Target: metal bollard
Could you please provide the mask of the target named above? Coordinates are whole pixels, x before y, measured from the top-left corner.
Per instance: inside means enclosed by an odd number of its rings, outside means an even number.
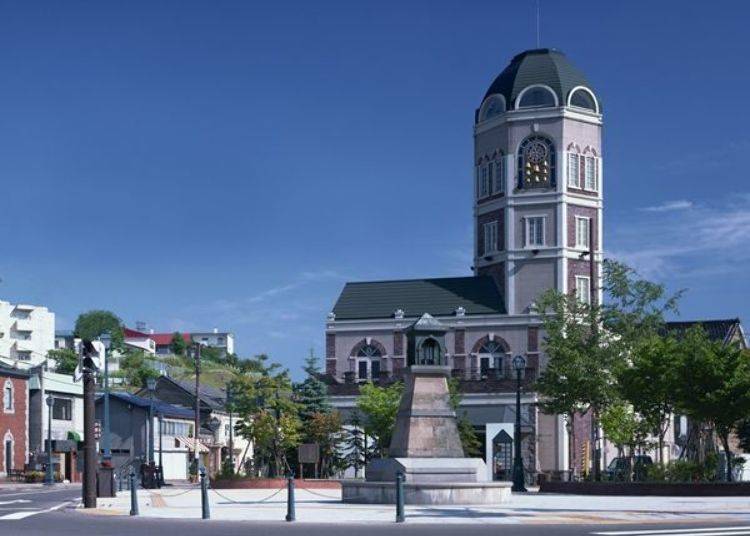
[[[209,506],[208,491],[205,467],[201,467],[200,471],[201,487],[202,518],[203,519],[210,519],[210,511]]]
[[[404,475],[400,470],[396,475],[396,523],[402,523],[405,521],[404,508]]]
[[[287,482],[287,491],[288,495],[287,500],[287,514],[285,520],[288,522],[292,522],[296,520],[295,503],[295,489],[294,476],[293,474],[288,477]]]
[[[132,468],[129,475],[130,484],[131,504],[130,516],[139,516],[139,510],[137,496],[137,490],[135,480],[135,472]]]

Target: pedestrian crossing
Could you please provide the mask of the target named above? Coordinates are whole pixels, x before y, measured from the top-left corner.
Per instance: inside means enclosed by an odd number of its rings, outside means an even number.
[[[52,512],[71,504],[71,501],[63,502],[48,508],[40,509],[35,507],[11,506],[14,504],[24,504],[32,502],[28,500],[14,500],[12,501],[0,501],[0,521],[15,521],[25,519],[37,515]]]
[[[592,532],[591,534],[597,536],[750,536],[750,526],[737,526],[733,527],[720,527],[698,528],[670,529],[642,530],[608,531],[604,531]]]

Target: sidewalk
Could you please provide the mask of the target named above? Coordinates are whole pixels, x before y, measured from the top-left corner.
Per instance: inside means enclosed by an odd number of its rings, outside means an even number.
[[[551,524],[563,523],[580,524],[599,524],[614,523],[735,521],[750,522],[750,497],[612,497],[541,494],[514,494],[509,504],[495,506],[406,506],[406,515],[408,523]],[[340,490],[307,490],[297,487],[296,492],[296,518],[298,522],[323,523],[393,523],[395,516],[395,506],[345,504],[340,502]],[[286,514],[286,490],[209,490],[211,520],[282,521]],[[138,490],[140,515],[144,517],[201,519],[200,489]],[[130,494],[122,491],[115,499],[99,499],[99,508],[85,513],[108,515],[128,515],[130,508]]]

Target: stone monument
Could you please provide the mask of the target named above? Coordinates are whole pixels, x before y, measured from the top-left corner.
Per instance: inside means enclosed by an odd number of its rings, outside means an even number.
[[[387,458],[373,460],[365,467],[366,480],[347,480],[342,482],[342,498],[344,502],[377,503],[393,503],[395,499],[395,479],[398,472],[404,475],[405,500],[406,504],[496,504],[506,501],[510,495],[510,482],[488,482],[485,462],[480,458],[465,458],[458,431],[456,415],[450,404],[448,381],[450,373],[445,348],[446,327],[426,313],[406,331],[408,368],[405,377],[405,388],[397,415],[395,428]]]

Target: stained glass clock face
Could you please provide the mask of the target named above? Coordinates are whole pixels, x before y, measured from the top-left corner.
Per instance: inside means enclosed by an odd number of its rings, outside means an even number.
[[[526,155],[527,161],[533,164],[540,164],[544,162],[546,158],[547,154],[547,148],[543,143],[539,141],[534,141],[527,149]]]

